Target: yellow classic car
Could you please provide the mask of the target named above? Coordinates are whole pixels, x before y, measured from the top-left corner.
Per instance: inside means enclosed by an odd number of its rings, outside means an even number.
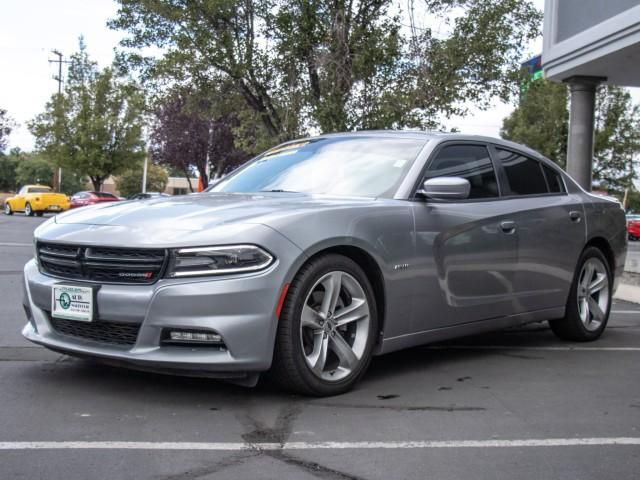
[[[5,200],[4,214],[11,215],[15,212],[23,212],[28,216],[36,215],[41,216],[46,212],[53,212],[57,213],[70,209],[69,199],[65,194],[53,192],[50,187],[42,185],[24,185],[16,195]]]

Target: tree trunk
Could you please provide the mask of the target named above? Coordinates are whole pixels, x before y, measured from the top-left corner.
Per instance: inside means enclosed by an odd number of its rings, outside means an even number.
[[[98,176],[98,177],[91,176],[90,179],[93,185],[94,189],[94,191],[101,191],[102,186],[103,182],[103,178]]]
[[[186,167],[184,167],[183,170],[184,175],[189,187],[190,192],[193,193],[194,193],[194,191],[192,183],[191,184],[189,173]]]

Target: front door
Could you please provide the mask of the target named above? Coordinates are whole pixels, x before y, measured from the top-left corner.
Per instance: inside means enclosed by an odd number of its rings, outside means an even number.
[[[416,229],[416,259],[422,274],[415,306],[414,330],[419,331],[500,317],[513,313],[514,305],[513,295],[515,268],[517,261],[517,231],[513,227],[509,209],[500,198],[500,190],[493,164],[485,144],[468,143],[464,144],[444,144],[429,161],[424,179],[442,176],[466,177],[471,186],[469,198],[461,201],[439,201],[424,199],[414,201],[414,213]]]

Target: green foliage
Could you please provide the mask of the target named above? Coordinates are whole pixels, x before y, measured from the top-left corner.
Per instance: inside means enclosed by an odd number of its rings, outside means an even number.
[[[338,1],[304,0],[295,1],[273,0],[202,0],[182,1],[118,0],[119,10],[109,26],[129,33],[123,44],[129,50],[120,59],[124,66],[141,69],[146,79],[160,88],[167,83],[205,85],[212,82],[225,82],[244,103],[240,117],[247,117],[252,128],[260,124],[263,131],[253,135],[256,144],[269,143],[301,135],[312,129],[324,132],[372,128],[435,127],[442,116],[465,113],[468,104],[486,108],[493,97],[508,99],[514,94],[525,44],[539,35],[541,15],[528,0],[428,0],[421,4],[429,16],[447,25],[447,33],[403,26],[401,8],[414,9],[413,1],[369,0]],[[145,57],[142,53],[150,48],[154,51],[163,50],[162,58]],[[265,142],[262,133],[271,139]]]
[[[69,196],[74,194],[79,191],[87,190],[87,185],[88,179],[84,176],[67,169],[63,169],[62,172],[61,192]]]
[[[12,119],[8,117],[6,110],[0,108],[0,154],[4,151],[7,145],[7,141],[8,137],[12,130],[14,123]]]
[[[637,163],[636,157],[640,151],[640,106],[634,105],[628,91],[619,87],[600,86],[596,96],[594,146],[593,181],[598,187],[622,198],[625,188],[633,188],[633,180],[637,178],[635,167]],[[510,116],[504,119],[501,134],[504,138],[528,145],[564,167],[566,163],[569,114],[567,86],[546,81],[539,81],[531,84],[529,89],[521,97],[519,105]]]
[[[526,91],[522,95],[518,106],[511,115],[504,119],[501,134],[503,138],[527,145],[554,161],[564,168],[566,164],[569,112],[568,107],[568,94],[566,85],[554,83],[546,80],[540,80],[531,83]]]
[[[629,213],[636,213],[636,214],[640,213],[640,192],[635,190],[630,192],[629,190],[627,200],[626,211]]]
[[[18,160],[12,155],[5,155],[0,152],[0,192],[14,191],[18,188],[17,183],[16,171],[18,164]]]
[[[38,155],[33,155],[21,154],[24,156],[19,161],[16,170],[16,180],[18,185],[21,186],[28,184],[40,184],[52,186],[53,170],[51,163],[44,158]]]
[[[135,167],[127,170],[116,178],[116,182],[117,188],[121,196],[127,197],[136,193],[141,192],[141,188],[143,175],[143,163],[137,163]],[[167,172],[164,168],[149,162],[147,174],[146,187],[146,191],[164,192],[168,182],[168,176]]]
[[[142,116],[144,108],[144,97],[141,91],[132,83],[116,76],[112,67],[99,71],[95,63],[89,59],[82,39],[80,39],[80,50],[71,59],[65,90],[62,95],[54,95],[47,104],[45,111],[36,117],[28,126],[36,139],[36,147],[57,165],[89,177],[95,189],[99,190],[104,180],[110,175],[119,173],[144,156],[144,147],[141,137]]]
[[[628,91],[618,87],[602,87],[598,90],[596,102],[593,174],[594,183],[612,193],[616,193],[621,198],[625,188],[633,188],[633,182],[637,177],[636,170],[637,156],[640,151],[640,106],[634,105]]]

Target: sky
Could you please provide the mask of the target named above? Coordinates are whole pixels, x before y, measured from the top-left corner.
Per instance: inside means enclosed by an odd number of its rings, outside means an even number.
[[[117,5],[113,0],[9,0],[4,2],[0,22],[0,104],[18,124],[9,138],[9,148],[18,147],[26,151],[33,150],[34,140],[27,128],[27,122],[44,110],[45,104],[57,89],[57,83],[52,77],[57,74],[57,65],[47,61],[56,58],[50,50],[57,49],[67,56],[77,50],[79,36],[84,36],[90,57],[101,67],[109,65],[113,58],[114,51],[124,34],[107,28],[106,21],[115,16]],[[490,109],[484,111],[473,109],[465,118],[452,118],[445,122],[448,129],[456,126],[462,133],[498,136],[502,120],[513,110],[513,106],[496,101]],[[542,38],[527,46],[528,53],[536,54],[542,51]],[[539,9],[543,8],[544,0],[532,0]]]

